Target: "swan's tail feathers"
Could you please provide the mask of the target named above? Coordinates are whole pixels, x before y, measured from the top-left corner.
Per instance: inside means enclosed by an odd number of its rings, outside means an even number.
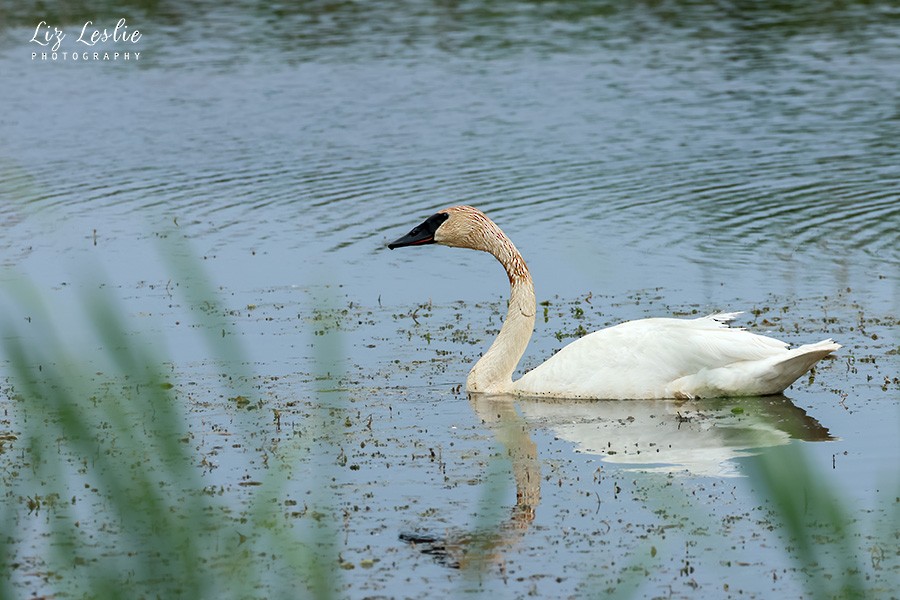
[[[723,367],[711,369],[703,369],[699,372],[679,378],[668,385],[665,392],[672,397],[683,398],[768,395],[781,393],[811,368],[816,362],[842,347],[831,340],[825,340],[817,343],[805,345],[789,350],[781,350],[776,354],[760,360],[748,360],[736,362]]]
[[[772,371],[772,393],[778,393],[782,391],[803,375],[817,362],[840,348],[840,344],[829,339],[816,343],[804,345],[788,351],[783,358],[779,358]]]
[[[825,352],[819,358],[826,356],[842,347],[842,345],[835,342],[831,339],[827,339],[816,343],[803,345],[796,348],[795,351],[800,352]]]

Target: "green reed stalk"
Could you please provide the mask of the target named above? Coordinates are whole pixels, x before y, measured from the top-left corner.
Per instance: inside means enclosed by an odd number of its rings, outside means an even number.
[[[284,489],[289,471],[276,465],[299,464],[299,448],[285,448],[252,498],[243,526],[218,518],[229,510],[222,499],[205,491],[199,460],[188,443],[189,408],[178,394],[163,360],[149,339],[126,319],[109,292],[99,291],[81,296],[84,317],[97,339],[78,340],[79,348],[61,337],[63,331],[37,288],[21,279],[4,290],[13,309],[2,323],[2,349],[8,374],[1,402],[16,433],[3,444],[6,492],[0,505],[0,597],[24,596],[23,586],[42,579],[38,592],[64,597],[165,597],[210,598],[246,597],[260,594],[290,597],[306,587],[314,598],[330,598],[339,584],[336,535],[330,518],[302,539],[283,520],[274,499]],[[184,247],[167,254],[172,273],[215,360],[229,371],[239,393],[248,393],[253,376],[208,279]],[[290,578],[262,575],[253,558],[261,554],[278,558],[277,571],[291,574]],[[236,435],[250,435],[249,422],[237,414]],[[25,539],[17,525],[40,532],[37,540]],[[12,561],[33,555],[40,559],[37,566]],[[332,348],[319,352],[323,361],[336,351]],[[230,389],[222,397],[236,395]]]
[[[769,504],[777,520],[782,541],[796,568],[802,574],[806,591],[811,598],[859,598],[874,597],[866,584],[858,521],[851,518],[849,508],[838,491],[828,483],[827,475],[818,471],[797,446],[792,445],[768,450],[748,460],[751,478],[758,497]],[[892,548],[889,536],[897,534],[897,506],[894,502],[893,517],[886,523],[879,523],[880,534],[874,538],[887,548]]]

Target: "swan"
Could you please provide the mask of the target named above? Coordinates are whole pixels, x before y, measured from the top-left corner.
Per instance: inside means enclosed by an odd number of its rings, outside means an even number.
[[[685,399],[779,394],[817,362],[842,346],[829,339],[789,350],[786,342],[727,326],[740,312],[720,313],[694,319],[648,318],[626,322],[588,334],[568,345],[514,382],[512,376],[533,333],[536,309],[533,281],[521,253],[497,225],[480,210],[463,204],[439,211],[388,246],[391,250],[402,247],[435,244],[489,252],[502,264],[510,282],[510,295],[507,316],[497,337],[467,375],[466,392],[578,399]]]

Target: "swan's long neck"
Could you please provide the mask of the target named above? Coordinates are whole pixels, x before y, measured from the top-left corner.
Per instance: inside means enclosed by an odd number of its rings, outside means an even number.
[[[506,271],[510,282],[510,296],[507,316],[498,335],[488,350],[472,368],[467,379],[467,392],[502,393],[512,391],[512,376],[528,344],[534,328],[536,305],[533,282],[527,267],[521,255],[508,237],[492,221],[488,220],[489,225],[481,245],[477,249],[487,251],[497,258]]]

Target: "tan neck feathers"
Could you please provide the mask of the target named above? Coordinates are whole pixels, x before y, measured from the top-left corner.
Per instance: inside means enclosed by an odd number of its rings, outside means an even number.
[[[532,281],[526,264],[520,253],[512,242],[495,223],[482,212],[474,207],[463,205],[448,208],[445,212],[458,214],[470,226],[460,233],[461,239],[454,244],[490,253],[502,264],[507,273],[511,285]]]

